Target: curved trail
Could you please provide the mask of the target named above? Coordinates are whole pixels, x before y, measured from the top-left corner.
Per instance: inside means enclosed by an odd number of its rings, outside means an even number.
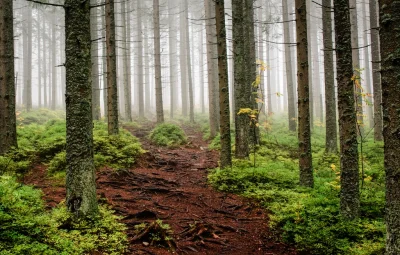
[[[149,143],[146,137],[151,128],[135,130],[126,128],[141,140],[143,147],[147,152],[140,158],[136,167],[129,170],[120,171],[119,175],[107,169],[103,169],[97,173],[97,184],[98,194],[111,205],[117,214],[125,217],[123,221],[128,227],[128,236],[130,240],[129,254],[172,254],[167,248],[150,246],[142,241],[133,241],[135,225],[160,219],[171,226],[177,246],[176,254],[227,254],[231,255],[260,254],[270,255],[277,254],[297,254],[293,248],[277,242],[273,238],[269,238],[268,217],[265,211],[249,201],[235,195],[218,192],[211,188],[207,183],[207,170],[217,166],[218,156],[217,152],[204,149],[208,146],[201,138],[201,133],[193,128],[185,128],[190,142],[185,146],[174,149],[157,147]],[[48,205],[53,206],[64,198],[65,191],[61,185],[57,186],[45,177],[45,171],[44,167],[38,167],[35,171],[35,176],[29,176],[25,179],[26,183],[34,184],[43,190]]]

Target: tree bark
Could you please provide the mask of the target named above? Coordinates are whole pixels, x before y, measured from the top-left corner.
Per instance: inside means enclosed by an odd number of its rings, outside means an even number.
[[[358,217],[360,204],[359,199],[359,182],[358,159],[357,130],[357,121],[355,105],[355,90],[352,78],[353,74],[351,34],[350,21],[349,0],[334,0],[334,11],[336,43],[337,69],[338,104],[339,118],[341,173],[340,211],[343,217],[347,219],[353,219]]]
[[[381,63],[382,92],[383,98],[382,103],[384,128],[383,132],[384,138],[384,152],[386,180],[386,212],[385,216],[386,226],[386,255],[395,255],[400,254],[400,185],[400,106],[400,82],[399,78],[400,74],[400,2],[392,0],[379,0],[380,12],[380,40],[381,44],[380,49],[382,62]]]
[[[13,23],[13,1],[1,1],[0,4],[0,76],[0,149],[0,155],[7,153],[11,147],[17,147],[17,142],[15,104],[16,97],[15,94],[14,59],[14,46]]]
[[[135,39],[138,41],[137,48],[137,70],[138,78],[137,82],[138,90],[138,102],[139,118],[144,118],[145,116],[144,94],[143,71],[143,39],[142,32],[143,34],[142,25],[142,5],[141,1],[137,1],[137,33],[138,37]]]
[[[41,108],[42,106],[42,68],[41,63],[42,61],[40,51],[41,53],[41,24],[40,20],[41,20],[39,12],[39,10],[37,10],[37,53],[37,57],[38,63],[37,61],[38,67],[38,107]]]
[[[24,36],[23,41],[24,39],[24,57],[23,55],[24,61],[24,95],[23,102],[26,106],[26,110],[29,111],[32,109],[32,12],[31,7],[27,6],[25,14],[26,18],[26,23],[24,33],[23,31]]]
[[[117,70],[116,55],[115,23],[114,0],[106,0],[105,10],[106,16],[106,34],[107,56],[107,87],[108,121],[108,131],[109,135],[115,135],[119,133],[118,106],[118,91],[116,71]]]
[[[52,15],[52,24],[51,28],[52,38],[51,44],[52,42],[52,51],[51,49],[52,54],[52,58],[51,62],[52,64],[51,68],[52,72],[52,88],[51,93],[52,91],[51,98],[51,109],[54,110],[56,109],[57,93],[57,75],[56,50],[56,44],[57,40],[56,35],[56,19],[55,12],[53,12]]]
[[[159,0],[153,0],[153,12],[154,34],[154,50],[155,72],[155,87],[156,103],[156,107],[157,123],[160,123],[164,122],[163,103],[162,91],[161,70],[161,64],[160,41],[160,17],[159,4]]]
[[[336,153],[338,148],[337,141],[336,99],[334,76],[333,50],[332,21],[332,0],[323,0],[322,4],[323,6],[322,12],[323,24],[323,33],[324,55],[324,64],[325,86],[325,93],[326,101],[325,99],[326,117],[326,132],[325,151],[329,153]]]
[[[90,5],[88,0],[84,3],[80,0],[65,0],[65,19],[66,47],[66,112],[67,128],[66,147],[67,167],[66,188],[67,192],[66,205],[69,211],[73,213],[78,217],[93,217],[98,211],[95,181],[93,153],[93,131],[91,101],[92,97],[91,74],[91,48],[90,25]]]
[[[306,0],[295,0],[296,18],[297,51],[297,62],[298,72],[297,76],[298,84],[298,128],[299,152],[300,185],[309,187],[313,187],[314,182],[313,177],[312,157],[311,150],[310,106],[309,101],[310,96],[309,91],[309,76],[308,53],[307,28],[307,15]]]
[[[381,74],[380,73],[380,54],[379,41],[378,18],[378,0],[369,0],[370,26],[371,46],[372,68],[373,91],[374,91],[373,97],[374,101],[374,137],[375,141],[383,141],[383,136],[382,103]]]
[[[226,36],[225,19],[225,15],[224,0],[216,0],[215,4],[216,16],[217,48],[218,46],[218,59],[219,81],[219,94],[220,116],[220,141],[221,145],[220,162],[220,168],[223,169],[228,168],[232,166],[231,145],[230,122],[229,88],[228,83],[227,49]]]

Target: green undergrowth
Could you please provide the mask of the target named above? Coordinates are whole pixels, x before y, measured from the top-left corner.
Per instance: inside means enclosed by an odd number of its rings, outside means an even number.
[[[20,125],[17,129],[19,149],[13,149],[7,154],[0,157],[0,175],[4,173],[22,175],[28,171],[35,163],[43,163],[49,166],[48,171],[51,175],[65,171],[66,165],[66,155],[65,151],[66,141],[66,120],[52,119],[43,124],[36,124]],[[96,168],[107,166],[117,171],[123,169],[132,167],[138,157],[144,152],[138,139],[122,128],[119,134],[114,136],[108,136],[107,124],[100,122],[94,122],[93,135],[94,156]]]
[[[59,110],[55,111],[48,109],[44,108],[40,108],[40,109],[33,110],[28,112],[29,111],[24,110],[20,111],[17,111],[17,125],[19,126],[23,126],[31,124],[45,124],[47,121],[52,120],[61,120],[65,119],[65,111]]]
[[[169,123],[163,123],[165,124],[160,124],[155,127],[150,133],[149,136],[148,136],[151,142],[159,146],[163,146],[170,147],[170,148],[177,147],[186,143],[187,142],[187,138],[183,130],[177,125]]]
[[[74,216],[67,212],[65,205],[61,203],[59,206],[51,211],[46,211],[43,200],[41,191],[28,186],[22,185],[16,182],[15,178],[7,176],[0,176],[0,255],[29,255],[46,254],[50,255],[89,254],[122,254],[126,251],[127,243],[127,235],[123,232],[127,229],[123,224],[118,222],[120,218],[113,215],[113,211],[103,204],[99,208],[99,214],[95,219],[76,221]]]
[[[234,168],[227,170],[213,170],[209,176],[209,182],[218,190],[240,194],[257,200],[271,212],[270,219],[270,224],[274,236],[279,236],[286,242],[296,245],[299,251],[303,251],[307,254],[348,254],[361,255],[384,254],[385,227],[383,218],[385,197],[384,182],[383,153],[383,144],[368,140],[363,143],[363,153],[360,157],[360,179],[364,179],[361,191],[361,214],[359,219],[354,221],[347,221],[341,218],[339,211],[340,171],[340,160],[338,155],[324,153],[324,136],[322,128],[316,127],[313,131],[313,161],[315,184],[313,189],[305,188],[298,185],[299,174],[298,169],[296,133],[287,132],[287,127],[277,120],[272,126],[271,130],[262,130],[262,144],[258,149],[256,155],[256,166],[253,167],[254,155],[251,155],[250,160],[234,160]],[[361,162],[363,162],[364,176],[361,175],[362,171]]]

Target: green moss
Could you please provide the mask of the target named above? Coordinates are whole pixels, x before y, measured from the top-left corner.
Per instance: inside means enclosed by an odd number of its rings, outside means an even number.
[[[161,146],[172,147],[176,147],[180,145],[184,144],[187,142],[187,138],[184,132],[179,126],[172,124],[165,123],[163,124],[157,125],[151,132],[149,135],[149,139],[155,144]]]
[[[22,185],[16,182],[14,178],[2,176],[0,180],[0,254],[5,255],[11,254],[15,255],[58,254],[89,254],[97,251],[103,254],[122,254],[126,251],[127,243],[127,238],[124,232],[126,228],[113,213],[107,206],[100,206],[99,214],[95,219],[80,221],[75,221],[73,216],[67,212],[64,204],[49,212],[45,210],[40,190],[33,189],[32,187]]]

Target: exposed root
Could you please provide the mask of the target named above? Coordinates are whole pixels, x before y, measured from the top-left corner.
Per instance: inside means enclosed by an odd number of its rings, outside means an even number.
[[[172,236],[173,232],[168,224],[163,224],[161,220],[157,220],[148,224],[144,223],[135,226],[136,235],[130,240],[135,241],[141,241],[144,243],[148,243],[153,246],[153,245],[157,245],[167,247],[174,252],[176,250],[177,246]]]

